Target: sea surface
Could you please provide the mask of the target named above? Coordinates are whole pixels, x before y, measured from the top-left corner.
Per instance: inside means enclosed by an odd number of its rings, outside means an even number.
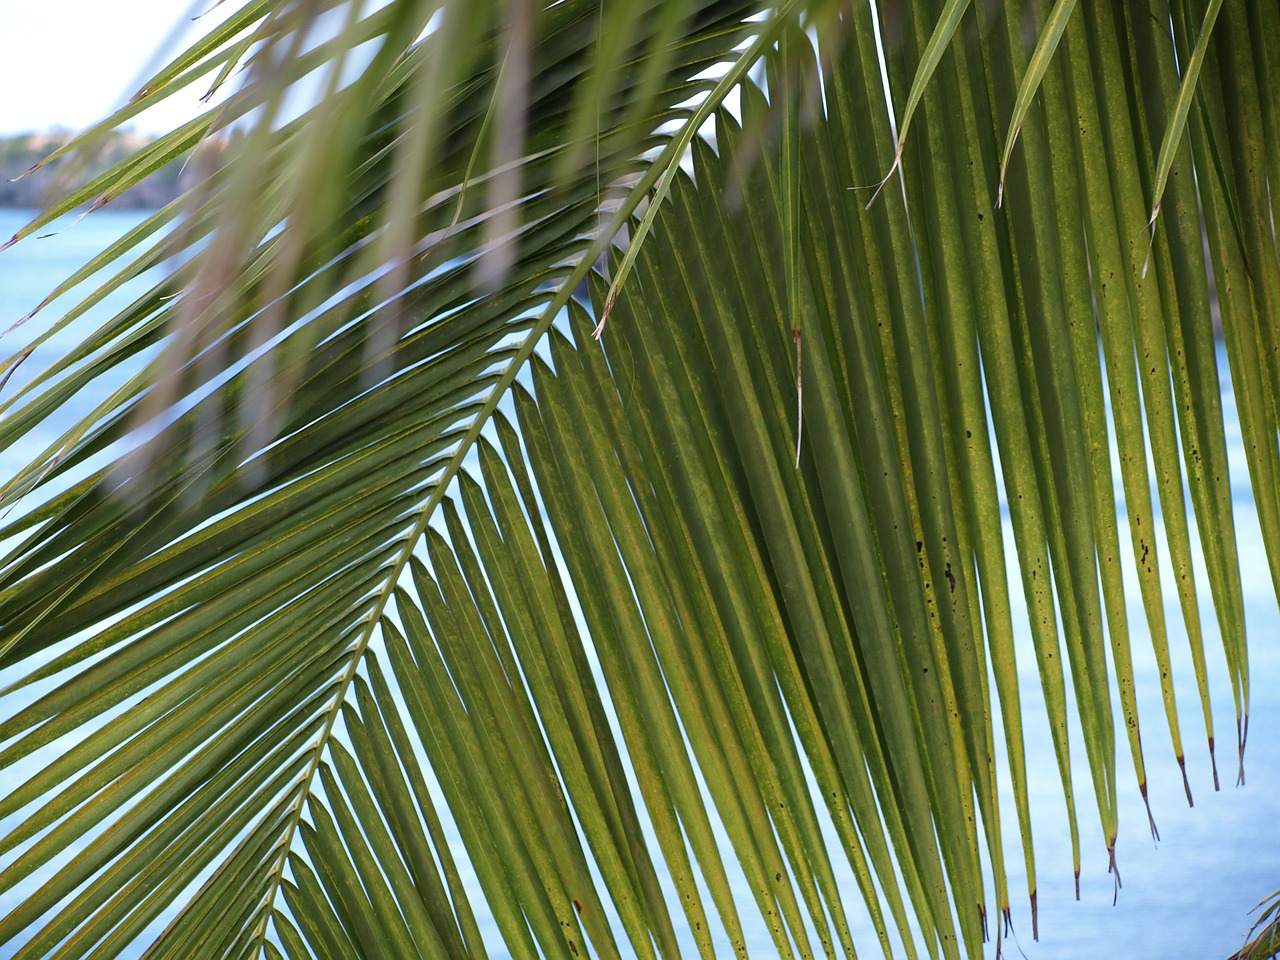
[[[1039,942],[1033,942],[1012,796],[1002,796],[1015,934],[1001,945],[1004,955],[1032,960],[1074,960],[1104,956],[1192,960],[1226,957],[1241,946],[1252,919],[1249,910],[1280,885],[1280,642],[1280,618],[1264,555],[1226,372],[1226,355],[1220,347],[1238,542],[1251,650],[1252,704],[1244,786],[1236,786],[1235,719],[1218,635],[1206,587],[1201,601],[1211,678],[1221,790],[1213,791],[1202,719],[1173,585],[1166,584],[1166,614],[1179,682],[1178,702],[1194,808],[1188,808],[1171,747],[1136,582],[1130,576],[1130,621],[1152,813],[1162,838],[1154,842],[1132,771],[1126,741],[1116,744],[1121,826],[1116,856],[1123,885],[1116,889],[1097,821],[1078,734],[1073,743],[1083,854],[1079,902],[1075,898],[1069,839],[1057,769],[1043,716],[1039,682],[1025,629],[1020,637],[1020,659],[1038,884]],[[29,239],[0,254],[0,331],[25,315],[66,276],[144,217],[142,213],[101,211],[77,223],[65,222],[45,239]],[[76,331],[58,335],[24,362],[0,395],[6,397],[86,330],[106,321],[148,285],[140,280],[94,309]],[[0,340],[0,358],[20,350],[71,304],[66,299]],[[57,433],[47,429],[30,438],[24,448],[0,451],[0,484]],[[0,241],[11,235],[31,212],[0,209]],[[763,927],[748,929],[753,956],[770,957],[774,950]],[[865,956],[879,955],[872,938],[855,935]],[[850,876],[845,904],[852,911],[859,899]],[[744,918],[753,913],[743,888]],[[1019,580],[1011,566],[1010,584],[1017,592]],[[1127,531],[1121,530],[1122,549],[1128,551]]]

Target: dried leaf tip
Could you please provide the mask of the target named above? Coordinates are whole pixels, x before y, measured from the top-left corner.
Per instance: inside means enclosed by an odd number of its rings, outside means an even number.
[[[863,208],[869,210],[875,202],[887,183],[898,169],[900,165],[905,144],[904,140],[900,140],[895,152],[894,158],[890,168],[883,179],[878,184],[871,198]]]
[[[997,209],[1002,207],[1003,194],[1010,160],[1022,128],[1022,123],[1020,122],[1013,128],[1006,146],[1001,164],[998,182],[997,198],[995,205]]]
[[[46,300],[13,323],[0,334],[1,339],[31,320],[49,301],[46,297]],[[23,354],[21,359],[25,359],[26,354]]]
[[[604,327],[615,304],[619,293],[617,286],[615,284],[608,292],[599,323],[594,329],[592,333],[592,338],[598,341],[601,337]]]
[[[1149,221],[1146,225],[1146,229],[1149,234],[1147,249],[1141,272],[1141,279],[1145,280],[1151,260],[1152,253],[1154,246],[1154,242],[1156,223],[1162,204],[1158,201],[1155,205]]]
[[[2,391],[15,371],[30,355],[35,348],[30,346],[14,360],[0,378],[0,391]]]
[[[1144,780],[1139,783],[1139,790],[1145,806],[1149,822],[1149,826],[1154,844],[1158,843],[1160,839],[1158,829],[1151,808],[1148,793],[1146,781]]]
[[[1115,839],[1114,836],[1109,840],[1108,847],[1109,860],[1108,873],[1113,874],[1113,907],[1118,903],[1118,891],[1122,887],[1122,883],[1116,859],[1115,848]]]
[[[1237,718],[1238,742],[1238,768],[1237,787],[1245,786],[1245,773],[1243,761],[1247,737],[1248,723],[1247,713],[1243,718],[1243,727],[1241,719]]]
[[[874,188],[874,193],[863,209],[869,210],[879,195],[900,165],[904,144],[900,143],[896,151],[889,170],[883,179],[877,183],[849,186],[845,190],[854,191],[860,191]]]

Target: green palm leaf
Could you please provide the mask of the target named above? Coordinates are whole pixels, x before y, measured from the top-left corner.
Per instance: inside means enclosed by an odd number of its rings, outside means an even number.
[[[46,423],[70,422],[3,485],[0,765],[26,778],[0,801],[1,942],[16,956],[406,956],[745,956],[754,931],[779,955],[976,957],[1013,917],[999,798],[1011,784],[1035,929],[1037,892],[1015,631],[1031,633],[1079,878],[1081,857],[1068,730],[1078,720],[1108,863],[1118,868],[1114,691],[1141,794],[1146,784],[1107,430],[1117,437],[1128,528],[1177,763],[1184,763],[1163,601],[1146,441],[1213,758],[1213,727],[1190,530],[1194,517],[1233,687],[1242,775],[1249,679],[1201,215],[1273,574],[1279,569],[1275,245],[1266,183],[1278,148],[1265,68],[1232,31],[1275,29],[1275,16],[1227,3],[1180,85],[1195,12],[1177,7],[1164,27],[1107,7],[906,5],[875,25],[870,8],[737,2],[290,3],[250,2],[161,72],[89,141],[193,77],[242,78],[225,102],[54,204],[16,238],[95,198],[102,203],[177,155],[204,171],[197,185],[70,279],[93,288],[34,341],[71,329],[95,303],[142,276],[149,289],[0,403],[0,445],[27,450]],[[868,210],[854,191],[903,155],[909,128],[916,145],[899,183]],[[1014,549],[1030,622],[1016,625],[1004,557]],[[1150,196],[1164,195],[1148,267],[1142,229]],[[881,71],[908,103],[894,130]]]

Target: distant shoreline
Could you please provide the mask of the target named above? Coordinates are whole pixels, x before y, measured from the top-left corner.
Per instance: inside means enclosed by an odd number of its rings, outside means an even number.
[[[152,142],[156,138],[128,132],[112,132],[97,146],[92,157],[64,158],[28,175],[28,171],[54,151],[70,141],[74,135],[65,130],[0,137],[0,208],[46,208],[49,204],[92,181],[96,177]],[[109,203],[110,208],[118,210],[148,210],[163,207],[179,196],[185,186],[181,160],[174,160]]]

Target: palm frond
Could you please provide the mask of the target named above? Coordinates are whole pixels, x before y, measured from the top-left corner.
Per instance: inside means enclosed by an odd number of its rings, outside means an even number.
[[[1119,883],[1117,723],[1147,795],[1130,634],[1150,633],[1176,762],[1185,765],[1156,537],[1164,533],[1213,762],[1215,741],[1191,527],[1195,523],[1233,694],[1242,780],[1250,682],[1210,295],[1216,290],[1271,574],[1280,590],[1278,261],[1272,224],[1277,129],[1267,50],[1240,37],[1280,35],[1280,15],[1238,2],[1174,6],[1167,24],[1095,3],[1039,12],[1040,43],[1026,43],[1022,5],[885,5],[881,24],[864,5],[698,3],[259,2],[249,3],[145,85],[142,106],[195,76],[244,77],[223,103],[51,208],[21,235],[193,148],[205,178],[74,277],[97,284],[43,339],[140,276],[152,287],[1,404],[0,445],[13,449],[70,409],[80,414],[3,486],[0,665],[6,686],[0,765],[27,778],[0,802],[1,942],[18,957],[120,955],[148,943],[147,956],[620,956],[745,955],[756,930],[779,956],[852,955],[874,938],[885,956],[975,957],[1013,916],[999,798],[1011,784],[1034,930],[1037,890],[1016,633],[1030,632],[1079,878],[1081,857],[1070,728],[1078,722],[1107,860]],[[1135,558],[1147,631],[1128,621],[1123,556]],[[1029,620],[1018,624],[1004,558],[1014,549]],[[1125,516],[1118,508],[1108,432],[1116,433]]]

